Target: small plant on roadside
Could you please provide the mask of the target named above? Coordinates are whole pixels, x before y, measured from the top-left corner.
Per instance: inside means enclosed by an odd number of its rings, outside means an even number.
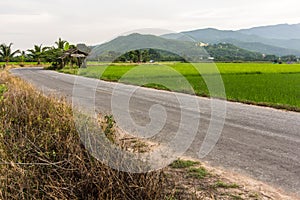
[[[147,147],[148,147],[145,142],[139,141],[138,140],[136,141],[135,142],[133,146],[133,149],[138,152],[140,153],[144,153],[147,152]]]
[[[209,174],[207,170],[203,167],[198,167],[200,168],[190,168],[188,171],[188,177],[196,178],[198,179],[202,179],[204,178]]]
[[[7,89],[5,85],[6,84],[0,84],[0,101],[3,100],[3,94]]]
[[[235,183],[228,184],[221,181],[217,181],[214,185],[214,187],[219,188],[227,188],[225,189],[232,188],[239,188],[239,185]]]
[[[112,115],[105,115],[104,117],[100,116],[100,123],[101,129],[102,129],[104,133],[107,138],[108,139],[112,142],[115,143],[116,136],[115,133],[116,132],[115,127],[116,122],[115,121]]]
[[[239,195],[235,195],[231,194],[230,197],[234,200],[242,200],[243,198]]]
[[[170,165],[171,168],[178,168],[176,169],[182,168],[186,168],[194,166],[200,163],[198,162],[187,160],[183,160],[179,159],[177,160],[176,160],[172,163]]]
[[[0,84],[0,95],[4,95],[3,94],[6,90],[7,89],[5,85],[6,84]]]

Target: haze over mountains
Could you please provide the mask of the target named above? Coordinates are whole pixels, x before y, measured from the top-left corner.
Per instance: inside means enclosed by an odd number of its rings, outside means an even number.
[[[229,30],[220,30],[212,28],[202,29],[195,30],[182,32],[181,34],[171,34],[163,35],[164,38],[180,40],[189,41],[193,40],[199,42],[203,42],[212,44],[221,43],[230,43],[242,48],[249,50],[263,53],[268,54],[274,54],[280,56],[293,54],[299,56],[300,56],[300,24],[295,24],[291,25],[287,24],[281,24],[277,25],[273,25],[269,26],[257,27],[235,31]]]
[[[277,25],[274,25],[258,27],[247,29],[243,29],[238,31],[249,35],[258,35],[262,37],[276,39],[288,39],[286,40],[293,39],[300,39],[300,24],[295,24],[291,25],[287,24],[281,24]]]

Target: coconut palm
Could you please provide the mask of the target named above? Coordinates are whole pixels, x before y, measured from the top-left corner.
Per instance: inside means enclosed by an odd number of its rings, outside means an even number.
[[[13,43],[8,44],[10,45],[2,44],[0,46],[0,57],[1,57],[5,60],[6,64],[7,65],[11,59],[12,58],[16,55],[14,54],[20,53],[20,50],[15,50],[17,51],[12,52],[11,45],[12,47]]]
[[[63,50],[65,46],[65,42],[66,43],[68,42],[64,40],[63,41],[60,37],[59,40],[54,43],[56,44],[58,49],[62,49]]]
[[[32,49],[26,50],[30,52],[29,56],[31,57],[38,62],[37,64],[39,65],[41,62],[41,60],[45,54],[45,52],[50,48],[48,47],[42,47],[42,45],[34,45],[34,48]]]
[[[21,51],[21,57],[20,55],[21,65],[24,65],[24,63],[26,56],[26,52],[25,51]]]

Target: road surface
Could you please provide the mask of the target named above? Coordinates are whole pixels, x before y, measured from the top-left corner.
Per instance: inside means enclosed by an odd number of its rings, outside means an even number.
[[[226,102],[226,117],[225,122],[220,139],[214,148],[203,160],[208,161],[211,165],[220,166],[245,174],[251,177],[300,196],[300,113],[292,112],[230,102]],[[132,117],[139,126],[144,126],[150,123],[149,112],[149,108],[155,104],[160,104],[165,107],[167,115],[166,123],[161,132],[157,138],[168,140],[172,137],[172,133],[177,131],[181,118],[181,109],[191,110],[190,114],[191,119],[196,118],[199,113],[201,117],[201,123],[192,128],[198,131],[195,139],[186,154],[192,156],[197,157],[201,145],[206,134],[210,121],[210,100],[206,98],[196,97],[199,104],[199,109],[185,105],[185,107],[180,106],[178,100],[174,97],[174,93],[143,88],[139,88],[131,97],[129,107]],[[33,84],[44,91],[55,91],[68,97],[72,97],[76,80],[76,76],[58,73],[53,71],[46,71],[39,68],[20,68],[16,69],[12,69],[11,73]],[[90,83],[97,82],[97,90],[88,84],[77,82],[77,86],[83,88],[83,94],[82,99],[96,99],[95,106],[97,112],[112,113],[112,92],[117,83],[112,83],[90,79],[85,80]],[[85,96],[84,92],[90,95],[89,90],[97,91],[94,97]],[[125,89],[130,86],[122,85]],[[188,126],[193,126],[193,124],[188,124]]]

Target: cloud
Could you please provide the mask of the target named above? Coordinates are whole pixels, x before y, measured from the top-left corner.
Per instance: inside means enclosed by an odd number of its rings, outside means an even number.
[[[26,26],[26,24],[30,24],[30,26],[41,23],[45,23],[49,22],[54,19],[54,17],[46,13],[42,14],[2,14],[2,17],[0,18],[0,22],[2,26],[6,27],[9,26],[10,28],[14,28],[15,25],[22,25]]]
[[[34,15],[39,13],[39,9],[33,4],[29,2],[23,1],[3,1],[1,2],[0,3],[0,15]]]
[[[90,0],[86,1],[72,0],[13,0],[0,2],[0,23],[3,28],[0,31],[1,42],[13,41],[18,48],[29,48],[37,43],[50,44],[59,37],[75,42],[86,42],[90,44],[97,43],[108,40],[119,34],[136,29],[149,28],[158,28],[175,30],[180,31],[211,27],[222,29],[237,29],[262,25],[282,23],[300,23],[300,18],[298,12],[298,0],[292,0],[278,1],[274,0],[254,1],[226,0],[227,1],[212,0],[208,1],[190,0],[181,1],[167,0],[162,1],[160,0],[144,1],[138,0],[112,0],[108,1]]]

